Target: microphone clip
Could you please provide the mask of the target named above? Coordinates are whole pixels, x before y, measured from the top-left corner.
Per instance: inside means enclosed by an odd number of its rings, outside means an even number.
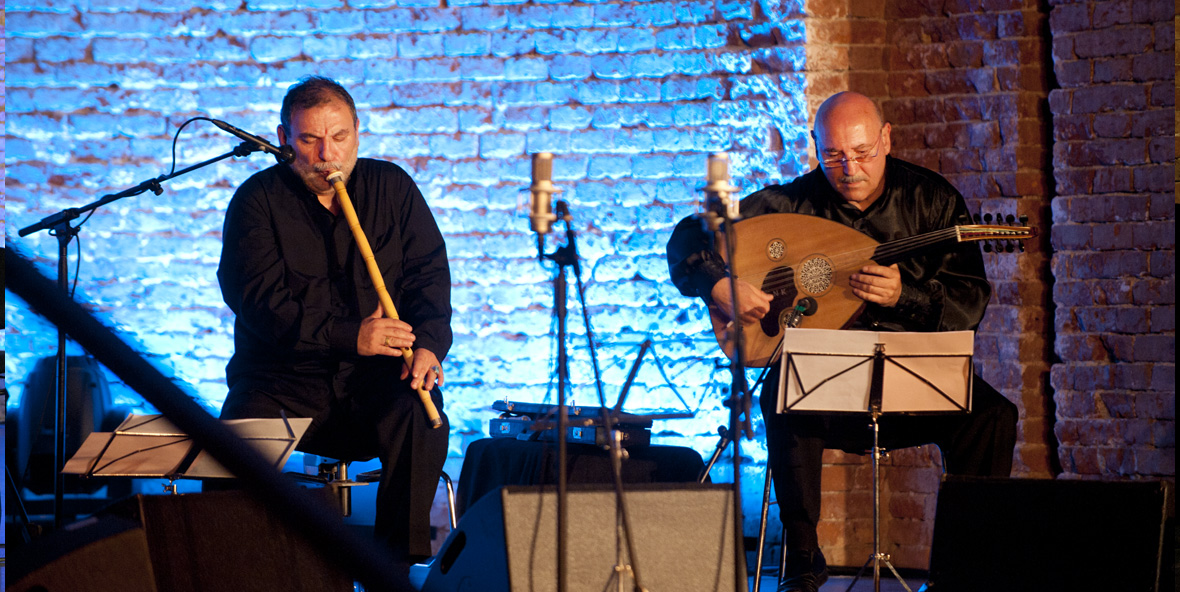
[[[803,317],[814,315],[818,307],[818,304],[813,297],[804,297],[798,301],[795,305],[783,318],[783,327],[788,328],[797,328],[801,322]]]

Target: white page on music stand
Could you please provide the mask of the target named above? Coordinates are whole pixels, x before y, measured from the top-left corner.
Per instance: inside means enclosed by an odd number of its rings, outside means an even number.
[[[789,329],[784,332],[783,348],[786,364],[781,365],[777,408],[780,413],[799,412],[868,412],[872,373],[872,359],[876,344],[883,343],[886,357],[900,356],[894,360],[886,359],[882,413],[964,411],[969,405],[970,359],[973,348],[973,333],[969,331],[936,333],[903,333],[815,329]],[[898,366],[894,362],[908,368],[946,393],[950,400],[918,378]]]
[[[883,332],[878,335],[890,360],[885,364],[884,389],[882,413],[925,412],[969,412],[974,335],[971,331],[927,333],[897,333]]]
[[[870,358],[876,341],[876,332],[795,328],[784,330],[784,357],[790,364],[783,364],[780,384],[779,413],[804,411],[819,412],[864,412],[867,408],[872,367]]]
[[[223,421],[228,428],[277,468],[281,468],[285,463],[311,422],[312,418],[268,418],[266,419],[244,419]],[[203,449],[184,474],[187,478],[226,478],[234,476]]]
[[[192,441],[188,436],[138,435],[125,435],[108,432],[95,432],[90,434],[79,449],[63,467],[62,472],[66,474],[105,476],[161,476],[174,473],[192,447]]]
[[[157,414],[147,415],[130,414],[114,431],[115,434],[133,434],[149,436],[188,436],[184,432],[171,423],[165,416]]]
[[[231,473],[214,460],[207,452],[201,451],[183,474],[178,474],[179,467],[196,443],[161,415],[131,415],[127,417],[114,432],[95,432],[88,437],[78,451],[64,466],[63,473],[101,476],[178,477],[200,478],[215,477],[232,477]],[[225,425],[276,467],[282,467],[313,420],[309,418],[267,418],[257,419],[223,420]]]

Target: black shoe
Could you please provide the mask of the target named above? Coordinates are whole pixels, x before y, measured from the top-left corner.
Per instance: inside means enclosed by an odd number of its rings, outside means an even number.
[[[789,553],[786,559],[785,570],[781,577],[777,592],[816,592],[829,578],[826,561],[821,551],[804,551]]]

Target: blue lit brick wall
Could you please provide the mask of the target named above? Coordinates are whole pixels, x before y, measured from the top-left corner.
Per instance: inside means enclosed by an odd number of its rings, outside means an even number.
[[[411,170],[431,205],[447,239],[453,273],[456,341],[447,364],[447,410],[453,422],[452,456],[458,456],[465,441],[484,435],[494,399],[540,401],[553,396],[552,268],[538,263],[534,238],[516,207],[529,175],[528,153],[555,151],[555,176],[574,212],[587,295],[608,397],[613,402],[641,340],[651,337],[660,366],[646,358],[628,409],[684,408],[679,395],[698,416],[657,425],[659,441],[711,452],[715,428],[726,421],[719,388],[727,380],[713,368],[718,354],[701,304],[680,296],[668,281],[663,249],[675,221],[695,211],[708,152],[730,151],[734,180],[744,193],[770,181],[793,178],[807,166],[802,2],[707,0],[627,2],[506,2],[415,0],[183,0],[168,3],[65,0],[8,2],[6,151],[7,241],[35,255],[52,276],[57,243],[44,233],[15,239],[17,230],[63,208],[82,205],[169,171],[172,135],[193,115],[219,118],[272,139],[284,89],[302,76],[323,73],[350,87],[361,111],[362,155],[392,160]],[[232,317],[221,301],[215,275],[225,206],[238,183],[271,163],[257,155],[225,161],[165,184],[164,194],[132,197],[102,207],[83,227],[77,296],[216,412],[225,394],[223,370],[232,350]],[[6,295],[6,373],[15,403],[35,359],[54,354],[55,331],[12,294]],[[231,150],[237,141],[203,122],[184,128],[177,146],[178,169]],[[596,402],[580,307],[570,299],[572,396],[582,405]],[[138,404],[141,399],[116,382],[117,397]],[[745,447],[757,459],[765,458],[760,441]]]

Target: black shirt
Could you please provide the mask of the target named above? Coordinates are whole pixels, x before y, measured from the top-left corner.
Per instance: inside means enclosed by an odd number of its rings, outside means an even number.
[[[883,194],[863,212],[833,189],[821,169],[817,168],[785,185],[773,185],[756,192],[741,201],[740,212],[743,219],[767,213],[791,213],[811,215],[839,222],[882,242],[972,223],[962,195],[936,172],[887,156]],[[950,250],[935,252],[898,262],[903,288],[897,305],[891,308],[869,303],[853,328],[901,331],[943,331],[974,330],[982,319],[991,291],[978,245],[961,243]],[[679,222],[666,248],[671,278],[682,294],[708,299],[713,285],[727,275],[726,264],[713,248],[711,238],[696,218],[689,217]]]
[[[253,376],[327,376],[353,364],[401,364],[401,358],[384,356],[360,357],[356,349],[361,320],[378,309],[378,296],[344,215],[333,215],[286,165],[275,165],[252,176],[236,192],[227,210],[218,276],[226,305],[235,313],[235,352],[226,369],[230,388],[238,379]],[[428,349],[442,361],[452,345],[449,267],[443,238],[421,193],[405,170],[391,163],[359,158],[346,187],[400,318],[410,324],[416,337],[414,349]]]

